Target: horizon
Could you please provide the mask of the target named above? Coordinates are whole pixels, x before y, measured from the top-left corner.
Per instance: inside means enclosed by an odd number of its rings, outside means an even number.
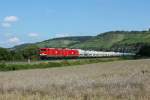
[[[66,0],[62,1],[44,0],[31,0],[21,1],[15,0],[11,1],[5,0],[1,0],[0,7],[1,16],[0,17],[0,35],[1,33],[0,42],[0,47],[10,48],[16,45],[27,43],[34,43],[54,38],[64,37],[71,36],[95,36],[101,33],[117,30],[130,31],[134,30],[138,31],[147,30],[150,26],[148,21],[150,14],[147,13],[150,9],[149,5],[150,1],[146,0],[142,1],[130,0],[123,1],[117,0],[108,0],[110,1],[104,0],[87,0],[79,1],[81,0],[72,1]]]

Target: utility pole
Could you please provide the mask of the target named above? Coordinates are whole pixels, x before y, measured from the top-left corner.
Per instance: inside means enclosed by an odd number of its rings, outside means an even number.
[[[31,59],[29,57],[28,59],[28,63],[30,64],[31,63]]]

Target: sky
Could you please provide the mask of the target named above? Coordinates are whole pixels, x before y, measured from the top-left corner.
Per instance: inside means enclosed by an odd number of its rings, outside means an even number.
[[[46,40],[51,38],[69,36],[80,36],[97,35],[97,34],[109,31],[123,30],[127,31],[134,30],[147,30],[150,26],[150,0],[0,0],[0,47],[12,47],[15,45],[26,43],[32,43],[41,41]]]

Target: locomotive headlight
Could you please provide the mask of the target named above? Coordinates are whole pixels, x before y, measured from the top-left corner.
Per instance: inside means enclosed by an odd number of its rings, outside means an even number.
[[[41,53],[40,55],[47,55],[45,53]]]

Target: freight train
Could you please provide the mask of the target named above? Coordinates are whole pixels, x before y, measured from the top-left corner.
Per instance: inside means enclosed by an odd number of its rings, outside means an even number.
[[[95,57],[105,57],[120,56],[131,56],[136,55],[132,53],[128,53],[114,52],[106,52],[100,51],[88,50],[76,49],[60,48],[41,48],[40,51],[40,56],[42,59],[51,58],[81,58],[92,57],[90,58]]]

